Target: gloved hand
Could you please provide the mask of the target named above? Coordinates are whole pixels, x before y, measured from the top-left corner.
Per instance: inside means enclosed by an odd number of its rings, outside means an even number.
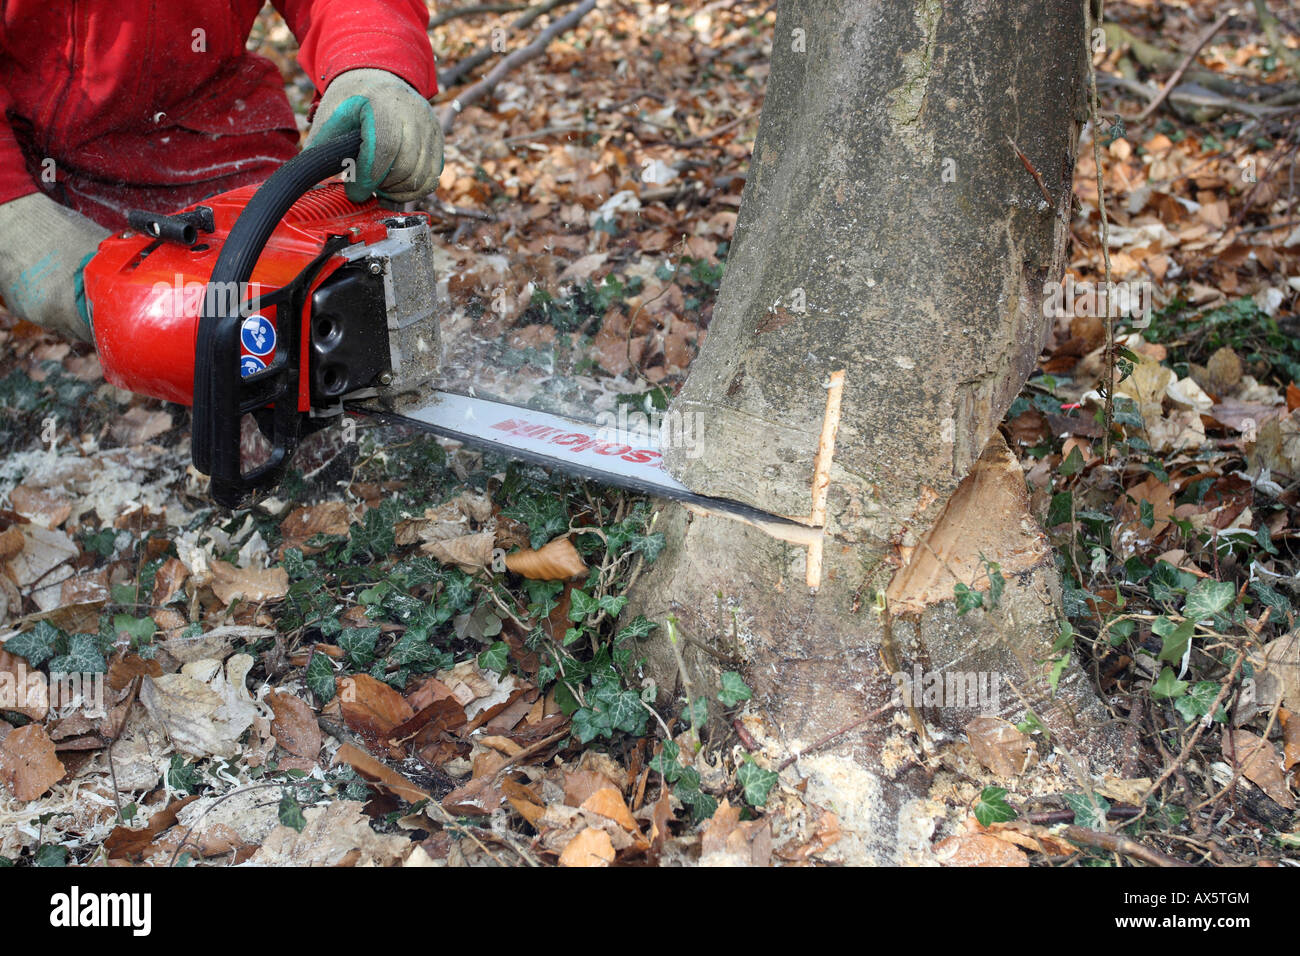
[[[85,303],[82,270],[109,231],[91,220],[58,204],[43,193],[36,192],[0,205],[0,294],[9,310],[28,321],[79,340],[93,341]]]
[[[375,192],[401,203],[425,197],[435,189],[443,167],[443,136],[438,118],[430,105],[416,90],[396,75],[383,70],[364,68],[341,73],[329,84],[316,109],[315,120],[305,145],[327,140],[358,129],[362,132],[362,145],[354,181],[345,183],[346,194],[355,202],[364,202]]]

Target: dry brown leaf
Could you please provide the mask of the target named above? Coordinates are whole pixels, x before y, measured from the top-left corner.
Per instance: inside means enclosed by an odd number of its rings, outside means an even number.
[[[1300,631],[1282,635],[1265,645],[1260,653],[1252,654],[1252,663],[1256,669],[1256,702],[1267,711],[1279,703],[1293,712],[1300,712]]]
[[[1076,847],[1063,838],[1055,836],[1046,828],[1018,821],[994,823],[983,830],[988,834],[1029,851],[1058,856],[1068,856],[1079,852]]]
[[[964,726],[974,755],[979,762],[998,777],[1013,777],[1023,772],[1034,749],[1032,740],[1007,721],[999,718],[987,717],[977,717]]]
[[[770,820],[766,818],[744,822],[740,820],[741,808],[731,806],[725,797],[712,818],[706,824],[702,836],[700,866],[769,866],[771,862],[772,847]]]
[[[617,823],[629,832],[639,832],[639,828],[619,791],[614,786],[605,786],[592,793],[581,805],[581,809],[590,811]]]
[[[125,825],[117,825],[105,840],[103,845],[108,852],[110,859],[129,859],[138,857],[154,841],[157,836],[175,824],[178,812],[190,803],[199,799],[199,795],[195,794],[173,801],[164,808],[152,814],[144,827],[132,828]]]
[[[289,585],[287,571],[282,567],[262,569],[250,568],[242,569],[223,561],[211,561],[211,586],[218,599],[228,606],[238,598],[246,602],[256,603],[283,598],[287,594]]]
[[[1282,758],[1273,744],[1248,731],[1237,730],[1232,732],[1231,741],[1232,752],[1225,746],[1225,756],[1232,755],[1235,764],[1246,778],[1258,786],[1279,805],[1288,809],[1295,809],[1297,803],[1287,787]]]
[[[316,534],[333,535],[347,535],[350,525],[350,521],[347,506],[342,501],[330,501],[315,505],[297,507],[281,523],[280,528],[283,538],[283,549],[297,548],[309,554],[318,550],[306,544]]]
[[[268,701],[275,715],[271,725],[271,730],[280,746],[291,753],[304,758],[314,758],[319,754],[322,743],[322,734],[312,710],[306,702],[296,696],[280,691],[269,694]]]
[[[366,674],[356,675],[337,679],[337,690],[344,722],[372,746],[379,749],[386,749],[389,732],[415,716],[408,702],[391,686]]]
[[[364,778],[380,785],[410,803],[414,803],[431,798],[431,794],[410,781],[375,758],[349,743],[344,743],[335,753],[333,764],[346,763]]]
[[[322,807],[312,807],[304,810],[305,824],[301,832],[282,824],[268,835],[252,858],[253,864],[279,866],[312,866],[387,865],[400,859],[409,849],[410,841],[401,835],[382,835],[372,830],[362,811],[364,804],[358,801],[336,800]]]
[[[505,561],[507,569],[526,578],[537,580],[562,580],[587,573],[587,568],[567,534],[553,540],[537,550],[520,550],[507,555]]]
[[[10,491],[10,503],[13,510],[33,523],[49,529],[55,529],[70,517],[72,509],[71,500],[54,490],[32,488],[20,484]]]
[[[495,537],[493,532],[479,532],[458,537],[425,542],[421,547],[422,552],[431,556],[443,564],[454,564],[462,570],[471,574],[488,566],[492,560],[492,554],[495,547]]]
[[[144,678],[139,698],[150,714],[165,730],[174,747],[181,752],[199,757],[219,756],[230,758],[240,751],[239,739],[252,724],[258,712],[245,686],[245,679],[253,664],[252,656],[236,653],[225,664],[213,659],[202,659],[185,664],[179,673]]]
[[[1019,847],[986,833],[972,832],[949,837],[933,846],[934,856],[942,866],[990,867],[1027,867],[1029,863],[1027,856]]]
[[[162,665],[155,659],[145,659],[136,654],[129,654],[112,662],[108,668],[107,684],[114,690],[121,690],[137,677],[144,676],[157,677],[162,675]]]
[[[32,723],[10,731],[0,744],[0,782],[7,786],[17,800],[26,801],[36,800],[65,775],[66,770],[56,755],[55,746],[41,724]]]
[[[61,531],[48,529],[32,524],[16,527],[23,540],[21,550],[9,558],[10,574],[18,588],[27,588],[39,581],[43,584],[53,583],[49,573],[64,563],[78,557],[81,551],[68,535]]]
[[[142,444],[170,430],[172,426],[172,419],[170,414],[162,410],[151,410],[143,406],[135,406],[119,417],[111,427],[111,433],[115,439],[125,446]]]
[[[587,827],[571,839],[564,848],[559,859],[559,865],[567,867],[595,867],[608,866],[615,859],[615,851],[610,835],[603,830],[591,827]]]
[[[1300,719],[1282,707],[1279,711],[1279,719],[1283,733],[1283,763],[1284,769],[1289,770],[1300,764]]]
[[[189,574],[187,566],[177,558],[168,558],[156,571],[153,595],[153,602],[155,606],[161,606],[167,604],[176,596]]]

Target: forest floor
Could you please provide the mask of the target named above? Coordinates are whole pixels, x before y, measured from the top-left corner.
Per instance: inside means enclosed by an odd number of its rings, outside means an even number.
[[[626,590],[662,547],[655,502],[583,484],[396,428],[362,422],[340,456],[300,467],[273,495],[234,513],[213,508],[189,462],[189,411],[105,385],[95,354],[0,313],[0,686],[30,692],[0,707],[0,865],[229,865],[235,862],[454,865],[753,863],[794,865],[847,863],[838,815],[804,800],[797,755],[750,750],[751,695],[743,672],[728,674],[717,699],[659,705],[638,672],[638,642],[663,622],[619,620]],[[1108,3],[1108,32],[1096,55],[1109,262],[1104,255],[1092,126],[1080,142],[1067,291],[1039,367],[1003,424],[1059,558],[1068,622],[1046,668],[1084,668],[1125,734],[1125,765],[1103,779],[1072,780],[1032,712],[1018,726],[982,724],[938,753],[916,740],[914,759],[952,784],[934,831],[933,861],[973,865],[1300,864],[1300,640],[1297,636],[1300,475],[1300,22],[1280,23],[1281,50],[1244,6],[1212,35],[1150,115],[1139,118],[1228,4]],[[769,2],[604,3],[457,117],[433,214],[451,377],[486,393],[562,411],[664,407],[708,332],[757,125],[776,13]],[[511,27],[527,10],[451,17],[430,31],[446,75],[440,108],[492,68],[494,43],[517,50],[573,5],[562,1],[536,21]],[[1105,452],[1106,323],[1091,292],[1109,276],[1152,297],[1150,320],[1120,316],[1110,459]],[[264,13],[252,42],[281,67],[294,106],[305,115],[311,95],[282,22]],[[51,707],[49,673],[104,674],[99,709],[93,691]],[[477,49],[490,53],[476,69],[455,73]],[[710,714],[697,752],[694,723]]]

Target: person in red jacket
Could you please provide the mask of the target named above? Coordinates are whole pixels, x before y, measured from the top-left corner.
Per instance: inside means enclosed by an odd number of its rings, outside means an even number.
[[[81,291],[81,269],[107,233],[124,228],[129,209],[169,213],[223,191],[262,180],[298,150],[299,132],[276,66],[246,50],[246,42],[263,0],[115,0],[0,0],[0,298],[18,316],[76,338],[91,339]],[[359,201],[374,192],[403,203],[433,191],[442,167],[442,131],[428,100],[436,91],[436,73],[423,0],[272,0],[300,42],[299,61],[321,95],[308,141],[360,128],[364,143],[348,193]]]

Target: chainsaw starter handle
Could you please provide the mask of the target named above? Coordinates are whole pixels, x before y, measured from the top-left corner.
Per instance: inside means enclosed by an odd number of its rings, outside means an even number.
[[[281,344],[276,360],[261,376],[274,371],[282,377],[275,408],[276,434],[272,436],[272,453],[269,462],[244,475],[240,460],[244,383],[240,370],[241,295],[229,295],[229,289],[244,290],[269,238],[295,202],[317,184],[340,173],[345,160],[356,157],[362,144],[360,131],[310,147],[277,169],[254,194],[228,233],[210,278],[198,323],[194,376],[192,460],[197,470],[211,476],[211,495],[222,505],[233,506],[254,489],[277,480],[298,443],[297,408],[301,315],[280,323]]]

